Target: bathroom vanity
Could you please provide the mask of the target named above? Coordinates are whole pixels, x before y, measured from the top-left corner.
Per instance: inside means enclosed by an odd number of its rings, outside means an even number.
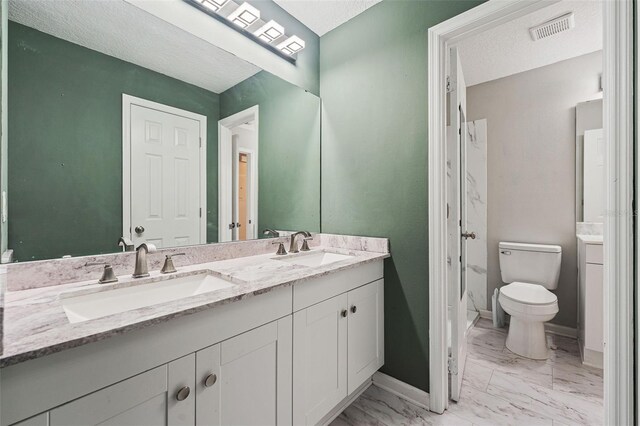
[[[121,281],[113,284],[96,284],[95,280],[13,291],[6,293],[5,352],[1,359],[2,425],[168,424],[173,425],[259,424],[263,425],[320,424],[331,420],[349,400],[370,385],[371,377],[384,363],[383,307],[384,303],[383,259],[389,256],[387,239],[331,236],[318,234],[310,251],[276,257],[272,240],[211,245],[257,251],[261,254],[190,264],[177,264],[178,273],[162,275],[152,268],[151,277],[137,280],[120,273],[126,265],[115,268]],[[195,282],[209,290],[174,298],[168,290],[170,300],[123,311],[95,311],[100,304],[114,304],[120,291],[126,300],[152,299],[157,296],[148,292],[159,286],[169,287],[178,279],[183,289]],[[210,245],[188,248],[193,259]],[[47,260],[71,267],[79,259]],[[128,256],[130,262],[134,252],[107,256]]]
[[[583,364],[603,369],[604,304],[603,281],[603,235],[578,235],[578,277],[579,283],[578,295],[579,301],[578,338]]]

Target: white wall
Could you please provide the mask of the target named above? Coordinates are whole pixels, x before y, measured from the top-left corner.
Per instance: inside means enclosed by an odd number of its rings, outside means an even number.
[[[596,98],[599,92],[599,76],[602,72],[602,55],[600,51],[504,78],[467,88],[467,108],[469,121],[486,118],[488,122],[488,294],[501,285],[498,257],[498,242],[505,241],[560,244],[563,250],[562,268],[557,293],[560,310],[553,323],[576,328],[577,308],[577,255],[575,226],[576,196],[575,107],[577,103]]]

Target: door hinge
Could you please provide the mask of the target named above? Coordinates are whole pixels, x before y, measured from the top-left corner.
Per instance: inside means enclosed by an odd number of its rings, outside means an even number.
[[[450,76],[447,76],[446,79],[446,93],[448,93],[452,92],[452,89],[451,80]]]
[[[201,149],[202,145],[202,137],[199,137],[199,146]]]
[[[448,372],[451,374],[456,375],[458,374],[458,370],[457,363],[452,357],[449,357],[448,360]]]
[[[202,208],[199,208],[199,216],[201,219],[202,215]]]

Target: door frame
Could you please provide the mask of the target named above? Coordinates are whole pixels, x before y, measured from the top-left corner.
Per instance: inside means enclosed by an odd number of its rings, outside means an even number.
[[[222,119],[218,121],[218,242],[232,241],[232,230],[227,227],[232,220],[233,174],[232,162],[224,159],[230,159],[233,151],[231,129],[249,120],[255,120],[256,147],[255,152],[255,188],[251,197],[252,213],[255,228],[257,235],[258,213],[258,183],[257,167],[259,144],[259,105],[255,105],[244,110]]]
[[[247,168],[248,173],[249,191],[248,190],[249,208],[247,213],[251,218],[252,222],[250,227],[251,233],[247,232],[246,240],[258,239],[257,221],[252,218],[257,218],[257,190],[256,190],[258,182],[257,169],[257,154],[255,149],[251,149],[243,146],[238,146],[238,153],[243,153],[247,155],[249,159],[249,164]],[[236,188],[232,197],[237,198],[237,192],[237,181],[236,184]],[[233,176],[235,181],[236,176]]]
[[[140,98],[123,93],[122,98],[122,172],[122,237],[132,238],[131,219],[131,138],[130,130],[131,126],[131,107],[135,105],[191,119],[199,122],[200,142],[200,171],[199,175],[200,185],[200,196],[199,194],[201,212],[199,225],[200,231],[200,244],[206,244],[207,216],[207,169],[206,165],[207,159],[207,117],[203,115]]]
[[[633,336],[635,320],[629,321],[634,315],[634,220],[633,216],[634,146],[633,3],[629,0],[603,2],[604,36],[603,48],[604,124],[607,143],[606,160],[607,192],[606,209],[609,213],[605,220],[605,311],[608,323],[605,335],[605,423],[610,424],[632,424],[634,420],[634,347]],[[448,407],[447,336],[446,177],[446,100],[447,52],[449,46],[465,38],[550,5],[556,1],[533,0],[489,1],[428,29],[428,155],[429,303],[429,336],[430,410],[441,413]]]

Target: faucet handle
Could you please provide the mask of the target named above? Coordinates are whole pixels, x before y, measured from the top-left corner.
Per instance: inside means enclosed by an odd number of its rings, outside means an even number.
[[[166,255],[164,264],[160,272],[163,274],[173,273],[177,272],[177,270],[174,265],[172,257],[175,256],[182,256],[186,254],[184,253],[177,253],[175,254],[168,254]]]
[[[277,242],[272,242],[273,245],[278,244],[278,249],[276,254],[279,255],[286,255],[287,253],[285,249],[284,244],[283,242],[279,242],[275,241]]]
[[[103,273],[101,277],[98,281],[98,283],[102,284],[115,282],[119,281],[115,274],[111,265],[105,262],[94,262],[92,263],[86,263],[85,266],[93,266],[104,265]]]
[[[313,237],[308,237],[304,238],[302,246],[300,250],[303,251],[310,251],[310,249],[308,245],[308,241],[311,240],[313,240]]]

